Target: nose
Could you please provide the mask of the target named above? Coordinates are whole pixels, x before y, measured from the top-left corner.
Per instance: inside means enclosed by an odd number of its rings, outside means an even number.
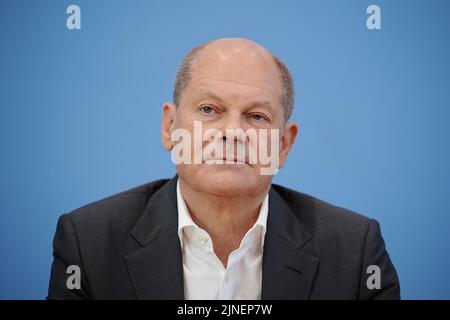
[[[232,110],[234,111],[230,111],[224,119],[224,121],[222,124],[224,131],[227,129],[234,129],[232,130],[240,129],[245,130],[244,126],[245,126],[241,113],[237,110]]]
[[[244,143],[246,139],[245,134],[246,129],[245,121],[243,121],[242,116],[239,112],[234,112],[228,114],[221,129],[222,129],[224,142],[234,143],[238,142],[239,143]]]

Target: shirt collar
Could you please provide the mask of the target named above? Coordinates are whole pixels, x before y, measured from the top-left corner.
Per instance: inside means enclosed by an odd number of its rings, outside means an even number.
[[[183,246],[183,229],[190,226],[194,227],[198,229],[199,228],[192,219],[191,215],[190,215],[183,197],[181,193],[179,183],[179,179],[177,179],[177,199],[178,221],[178,235],[182,248]],[[249,231],[257,227],[261,227],[261,248],[263,248],[267,222],[268,214],[268,208],[269,194],[268,192],[262,203],[257,220]]]

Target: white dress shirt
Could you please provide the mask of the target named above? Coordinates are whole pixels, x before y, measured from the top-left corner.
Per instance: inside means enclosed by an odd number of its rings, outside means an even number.
[[[261,299],[262,263],[264,241],[268,212],[268,194],[264,199],[256,222],[244,236],[239,247],[230,254],[226,269],[214,252],[211,238],[207,232],[196,225],[190,215],[180,191],[179,181],[177,181],[178,232],[182,252],[185,300],[222,299],[226,300],[237,299]]]

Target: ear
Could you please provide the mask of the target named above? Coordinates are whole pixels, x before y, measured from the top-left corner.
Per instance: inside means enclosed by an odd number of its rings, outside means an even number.
[[[163,104],[162,109],[161,132],[162,146],[169,152],[173,147],[172,139],[171,138],[174,125],[176,117],[176,106],[171,103],[167,102]]]
[[[293,122],[290,122],[285,124],[285,128],[284,128],[280,143],[279,160],[279,168],[283,167],[287,159],[288,154],[295,141],[298,132],[298,128],[297,124]]]

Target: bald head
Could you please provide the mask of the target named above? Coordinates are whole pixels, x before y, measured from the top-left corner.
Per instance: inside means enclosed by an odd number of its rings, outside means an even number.
[[[288,120],[292,113],[294,102],[294,90],[292,78],[286,66],[275,56],[262,46],[250,40],[238,38],[227,38],[210,41],[193,49],[185,56],[178,70],[173,95],[175,105],[179,106],[184,90],[188,87],[190,83],[206,77],[220,79],[224,81],[232,81],[243,84],[250,84],[271,90],[279,95],[279,101],[283,111],[284,119]],[[275,78],[277,81],[270,81]]]

